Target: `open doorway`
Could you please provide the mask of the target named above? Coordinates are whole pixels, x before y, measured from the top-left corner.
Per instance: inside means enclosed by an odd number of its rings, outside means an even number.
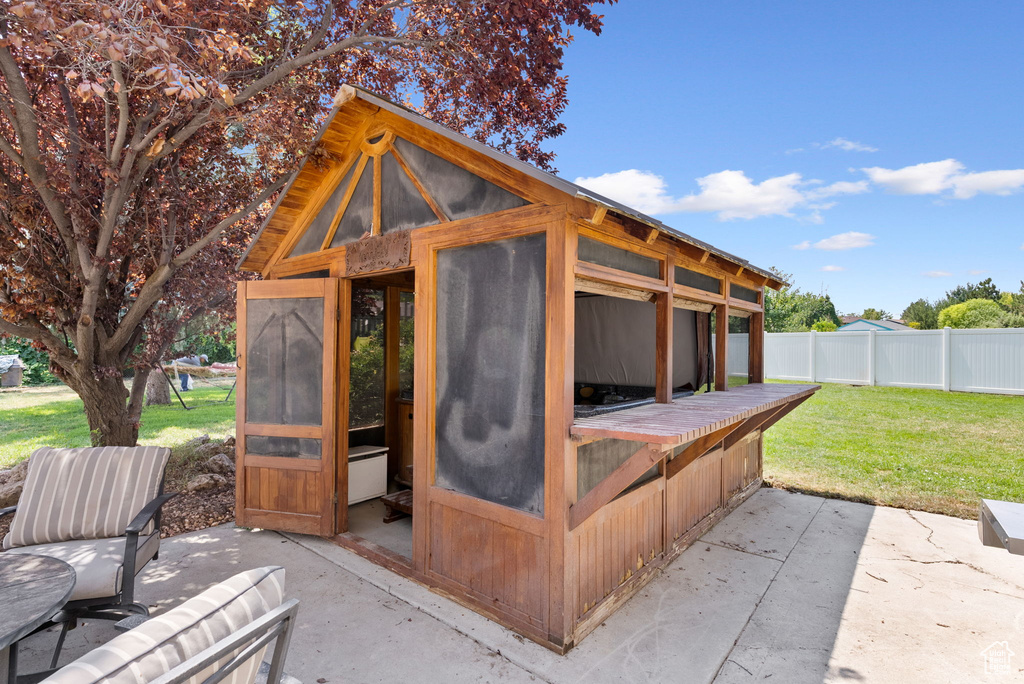
[[[348,381],[349,403],[347,422],[348,532],[406,559],[412,557],[412,522],[411,518],[413,445],[412,420],[413,414],[414,314],[413,271],[407,271],[351,281]]]

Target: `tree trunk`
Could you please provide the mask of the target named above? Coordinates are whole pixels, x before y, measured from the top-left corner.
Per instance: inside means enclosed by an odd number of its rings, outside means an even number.
[[[146,398],[145,402],[147,406],[154,405],[166,405],[171,403],[170,388],[167,378],[159,369],[154,369],[150,374],[146,385],[145,394]]]
[[[128,403],[129,393],[119,372],[107,375],[94,374],[88,371],[76,372],[68,377],[68,383],[76,392],[82,400],[90,431],[92,446],[135,446],[138,438],[139,422],[131,416]]]

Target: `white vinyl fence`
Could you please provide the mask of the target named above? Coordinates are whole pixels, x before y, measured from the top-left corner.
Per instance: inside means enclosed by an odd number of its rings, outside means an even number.
[[[766,378],[850,384],[937,389],[951,391],[1010,394],[1024,394],[1024,329],[945,329],[941,330],[780,333],[767,333],[765,343],[765,374]],[[746,375],[746,334],[730,334],[728,370],[730,375]]]

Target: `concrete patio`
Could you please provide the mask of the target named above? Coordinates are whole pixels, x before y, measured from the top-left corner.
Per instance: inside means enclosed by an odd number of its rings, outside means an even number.
[[[452,602],[324,540],[224,526],[164,540],[160,559],[145,571],[140,599],[162,610],[243,569],[275,563],[287,567],[288,594],[301,600],[298,626],[285,669],[305,683],[326,682],[719,682],[1007,682],[1024,680],[1024,558],[980,545],[974,523],[958,519],[763,489],[686,552],[567,656],[558,656]],[[62,663],[114,635],[110,624],[92,622],[70,633]],[[44,667],[56,634],[43,632],[23,643],[22,662],[29,671]],[[986,648],[1004,649],[1011,651],[1009,673],[986,673]],[[988,669],[1003,669],[993,658]]]

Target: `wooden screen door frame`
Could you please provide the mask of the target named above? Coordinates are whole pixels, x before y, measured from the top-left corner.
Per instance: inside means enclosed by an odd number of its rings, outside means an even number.
[[[238,282],[237,327],[238,372],[236,415],[236,521],[238,525],[326,536],[335,534],[335,467],[337,447],[337,381],[339,306],[339,280],[335,278],[304,279]],[[246,420],[247,392],[247,304],[249,300],[319,298],[323,305],[323,341],[321,426],[312,426],[250,423]],[[321,456],[319,460],[251,454],[245,453],[248,436],[273,436],[321,439]]]

